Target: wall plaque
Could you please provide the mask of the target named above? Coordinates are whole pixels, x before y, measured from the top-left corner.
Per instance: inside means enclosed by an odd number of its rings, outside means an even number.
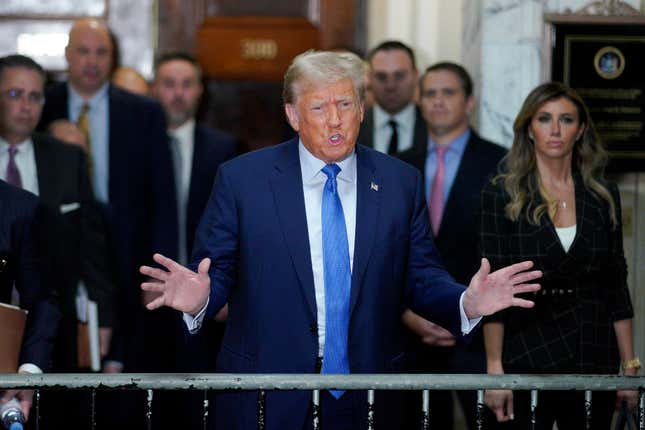
[[[611,156],[610,170],[630,171],[645,170],[645,78],[645,27],[642,23],[608,24],[593,23],[577,24],[559,24],[554,24],[555,40],[552,59],[552,79],[566,83],[577,90],[586,102],[590,110],[593,121]]]
[[[222,80],[281,81],[288,66],[296,55],[319,46],[319,30],[306,19],[301,17],[251,17],[247,16],[235,17],[208,17],[198,31],[197,38],[197,56],[207,76]]]

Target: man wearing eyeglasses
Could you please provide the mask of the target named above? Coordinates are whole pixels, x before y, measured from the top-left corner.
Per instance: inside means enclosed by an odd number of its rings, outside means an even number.
[[[51,360],[53,370],[67,372],[77,370],[77,316],[75,300],[78,290],[85,289],[85,295],[97,302],[101,314],[110,315],[115,283],[110,279],[105,234],[92,194],[84,151],[76,145],[68,145],[49,136],[33,132],[40,118],[44,102],[45,73],[41,66],[31,59],[20,54],[0,58],[0,178],[17,188],[22,188],[40,197],[42,208],[37,225],[42,226],[35,234],[38,268],[46,281],[45,288],[57,297],[62,314],[60,329],[54,343]],[[50,365],[50,358],[43,362],[23,364],[20,370],[38,373]],[[102,345],[105,351],[108,345]]]

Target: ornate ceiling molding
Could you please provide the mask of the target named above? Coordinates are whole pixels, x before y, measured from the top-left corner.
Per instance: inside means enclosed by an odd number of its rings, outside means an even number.
[[[594,1],[575,12],[574,15],[614,16],[639,16],[641,15],[640,11],[621,0],[604,0],[600,1]]]

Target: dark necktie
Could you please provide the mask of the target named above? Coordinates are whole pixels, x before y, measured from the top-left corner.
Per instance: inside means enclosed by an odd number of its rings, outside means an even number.
[[[389,145],[388,150],[388,154],[391,155],[396,155],[398,152],[398,133],[397,122],[393,119],[391,119],[388,123],[388,124],[391,128],[392,131]]]
[[[336,176],[341,170],[337,164],[328,164],[322,170],[328,177],[324,187],[322,202],[322,234],[325,300],[325,340],[322,369],[322,374],[349,374],[349,365],[347,347],[348,339],[350,290],[351,286],[351,275],[349,259],[349,248],[343,208],[337,190]],[[329,390],[334,397],[339,398],[345,392],[342,390]]]
[[[9,152],[9,161],[7,165],[6,174],[6,182],[19,188],[22,188],[22,183],[21,176],[15,161],[15,156],[19,149],[14,145],[9,145],[8,154]]]
[[[91,142],[91,135],[89,115],[89,111],[90,107],[88,103],[84,103],[81,108],[77,122],[77,125],[83,134],[85,138],[87,147],[87,158],[88,174],[89,178],[92,183],[94,182],[93,171],[93,162]]]

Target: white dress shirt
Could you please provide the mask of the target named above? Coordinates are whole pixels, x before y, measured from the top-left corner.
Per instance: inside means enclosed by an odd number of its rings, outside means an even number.
[[[302,177],[308,232],[317,311],[317,321],[319,345],[318,355],[322,357],[325,341],[325,294],[322,235],[322,198],[327,175],[320,170],[327,164],[316,158],[300,142],[299,147],[299,154]],[[355,238],[357,173],[356,168],[356,156],[353,151],[349,156],[336,164],[342,169],[337,176],[337,190],[343,208],[349,248],[350,270],[353,270],[353,262]]]
[[[299,146],[299,156],[302,176],[309,241],[316,302],[319,346],[318,355],[322,357],[325,341],[325,306],[324,275],[322,251],[322,223],[321,219],[322,197],[324,187],[327,177],[321,170],[326,163],[314,157],[300,141]],[[341,169],[337,177],[337,188],[343,209],[348,237],[350,264],[350,269],[353,268],[353,261],[355,241],[357,182],[356,155],[353,151],[347,158],[336,163]],[[195,317],[184,313],[183,318],[190,332],[195,333],[201,326],[209,300]],[[459,308],[462,333],[467,334],[479,323],[481,317],[469,320],[463,308],[463,293],[459,302]]]
[[[413,146],[414,131],[416,116],[415,103],[410,103],[403,109],[394,115],[389,114],[377,105],[373,105],[373,121],[374,125],[373,134],[373,139],[374,149],[380,152],[387,154],[392,134],[392,129],[388,122],[392,119],[397,123],[398,143],[398,152],[405,151]]]
[[[39,188],[36,164],[32,138],[29,138],[24,141],[16,145],[17,151],[14,158],[15,162],[20,174],[23,189],[39,196]],[[0,137],[0,177],[6,181],[6,173],[9,160],[9,143]]]

